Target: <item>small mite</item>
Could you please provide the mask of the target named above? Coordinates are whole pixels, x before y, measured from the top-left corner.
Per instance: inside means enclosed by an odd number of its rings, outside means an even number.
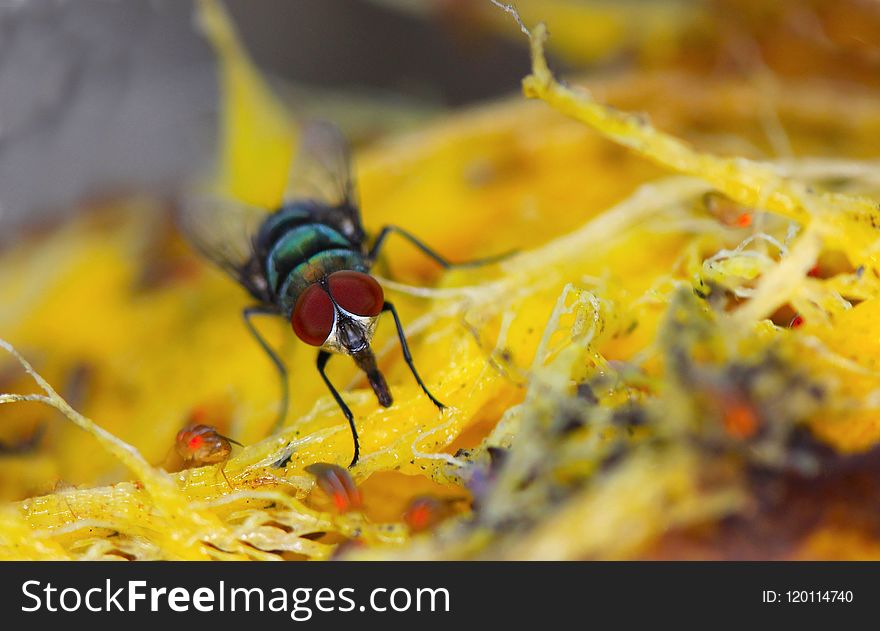
[[[341,513],[360,509],[364,505],[361,493],[347,470],[337,465],[326,463],[316,463],[305,467],[305,471],[314,476],[317,484],[332,500],[337,510]]]
[[[242,446],[241,444],[219,433],[214,426],[200,424],[186,426],[179,431],[176,438],[175,447],[177,452],[188,466],[197,466],[224,463],[220,470],[231,489],[233,487],[226,476],[224,469],[232,450],[232,444]]]
[[[430,495],[420,495],[411,500],[404,514],[404,521],[413,533],[423,532],[433,528],[453,514],[453,506],[457,499],[440,498]]]

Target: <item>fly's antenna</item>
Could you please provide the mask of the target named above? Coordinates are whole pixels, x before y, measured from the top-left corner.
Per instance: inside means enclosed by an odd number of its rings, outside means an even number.
[[[243,448],[244,446],[243,444],[227,436],[218,433],[217,435],[227,441],[235,445]]]

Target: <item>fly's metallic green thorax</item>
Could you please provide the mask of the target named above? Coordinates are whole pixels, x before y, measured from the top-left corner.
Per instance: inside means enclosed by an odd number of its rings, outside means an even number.
[[[341,270],[368,271],[369,266],[361,249],[361,235],[359,226],[348,226],[334,222],[328,214],[333,211],[316,204],[301,202],[291,204],[268,216],[260,229],[255,241],[255,251],[264,269],[268,289],[282,313],[289,317],[299,297],[306,288],[332,273]]]

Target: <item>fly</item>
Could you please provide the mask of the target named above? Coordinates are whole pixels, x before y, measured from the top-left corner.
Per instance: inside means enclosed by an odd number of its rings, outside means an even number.
[[[326,463],[315,463],[305,467],[305,471],[315,477],[317,486],[322,489],[327,496],[331,498],[337,510],[341,513],[360,509],[364,506],[361,492],[357,487],[347,470],[343,469],[337,465]]]
[[[281,406],[273,431],[284,425],[290,392],[285,364],[254,326],[251,318],[260,314],[284,317],[300,340],[318,348],[316,367],[349,424],[355,448],[349,468],[357,464],[360,449],[357,430],[352,412],[326,374],[327,363],[334,354],[350,355],[365,375],[381,406],[391,406],[393,398],[370,346],[381,313],[389,313],[394,320],[404,359],[421,389],[440,411],[445,406],[430,392],[415,367],[395,305],[386,300],[381,286],[369,273],[389,235],[398,234],[444,268],[480,265],[498,261],[502,256],[454,265],[408,232],[394,225],[385,226],[370,243],[363,229],[351,175],[348,144],[337,128],[325,122],[313,122],[304,127],[281,207],[270,212],[227,200],[203,199],[186,207],[183,227],[199,251],[237,280],[257,302],[243,311],[245,325],[273,363],[281,382]]]
[[[175,449],[186,465],[199,466],[213,464],[221,464],[220,471],[230,488],[233,488],[225,472],[225,464],[231,453],[232,449],[231,445],[244,446],[240,443],[221,434],[212,425],[198,424],[186,426],[178,432],[175,441]]]

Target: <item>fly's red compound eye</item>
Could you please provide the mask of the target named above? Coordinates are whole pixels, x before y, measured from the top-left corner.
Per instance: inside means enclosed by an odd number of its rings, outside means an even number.
[[[198,424],[188,426],[180,430],[176,438],[176,449],[179,455],[186,461],[206,461],[204,456],[226,456],[231,449],[228,445],[228,440],[220,435],[213,426]]]
[[[291,323],[295,334],[305,343],[315,346],[321,346],[328,338],[332,329],[335,315],[332,302],[327,294],[319,284],[315,283],[306,289],[299,298],[292,312]]]
[[[332,273],[328,279],[330,291],[337,304],[348,312],[358,316],[371,317],[378,315],[382,310],[384,303],[384,294],[382,288],[376,280],[367,274],[355,271],[345,270]]]

